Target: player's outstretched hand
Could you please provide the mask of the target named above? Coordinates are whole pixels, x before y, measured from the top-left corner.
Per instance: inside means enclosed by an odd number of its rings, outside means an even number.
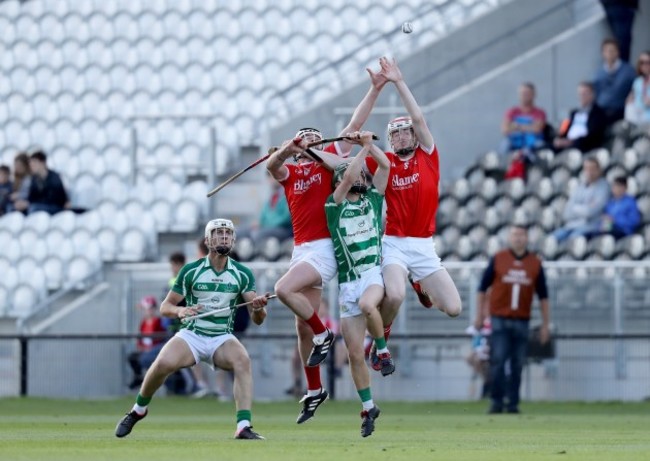
[[[388,81],[384,75],[380,72],[374,72],[371,68],[366,68],[370,78],[373,86],[376,90],[380,91],[383,87]]]
[[[400,70],[395,59],[396,58],[389,59],[386,57],[381,57],[379,61],[381,68],[380,73],[389,81],[393,82],[397,82],[403,80],[403,78]]]

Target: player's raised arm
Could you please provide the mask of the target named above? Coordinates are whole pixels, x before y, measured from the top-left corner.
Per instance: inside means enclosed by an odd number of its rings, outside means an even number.
[[[384,75],[380,72],[374,72],[371,68],[366,68],[371,81],[371,85],[368,91],[353,113],[349,123],[339,134],[339,136],[345,136],[351,133],[360,131],[363,126],[366,122],[371,112],[382,89],[388,81]],[[342,153],[348,153],[351,149],[353,143],[343,140],[338,142]]]
[[[387,80],[393,82],[407,111],[412,119],[414,132],[417,139],[423,149],[428,152],[432,152],[434,145],[433,137],[428,127],[423,113],[421,109],[403,78],[402,74],[394,58],[391,60],[385,57],[380,58],[381,73],[385,76]]]
[[[267,162],[266,167],[270,174],[278,181],[283,181],[289,176],[289,171],[284,164],[285,161],[294,155],[298,154],[302,154],[302,149],[295,144],[293,140],[287,140],[283,142],[282,146],[271,155]]]
[[[390,170],[390,161],[384,152],[380,148],[373,144],[370,144],[370,148],[369,152],[372,157],[377,163],[377,168],[373,177],[373,184],[374,186],[380,194],[384,195],[387,187]]]

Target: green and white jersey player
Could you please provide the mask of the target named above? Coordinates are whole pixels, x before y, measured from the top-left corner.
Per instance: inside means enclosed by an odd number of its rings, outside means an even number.
[[[333,241],[339,276],[339,299],[342,334],[348,350],[351,374],[363,406],[361,433],[363,437],[369,436],[374,429],[374,421],[379,415],[379,410],[372,400],[369,371],[364,360],[364,343],[366,328],[375,341],[382,364],[383,376],[393,373],[395,368],[384,338],[382,322],[378,307],[384,296],[384,288],[381,270],[381,229],[382,207],[390,166],[387,156],[378,148],[372,144],[372,132],[357,132],[351,134],[352,141],[363,147],[351,163],[337,166],[333,178],[333,193],[327,200],[325,206],[328,227]],[[378,164],[372,185],[368,188],[363,166],[369,153]]]
[[[210,252],[206,257],[185,265],[180,271],[175,283],[160,307],[162,316],[182,319],[215,309],[226,308],[222,313],[185,322],[177,333],[163,348],[146,374],[132,410],[123,417],[116,429],[116,437],[123,437],[129,434],[136,423],[147,415],[147,407],[153,396],[169,375],[182,368],[193,366],[200,361],[207,362],[210,366],[234,371],[233,391],[237,412],[237,427],[235,439],[263,439],[252,430],[251,420],[252,394],[252,376],[250,359],[245,348],[232,333],[236,304],[246,301],[253,322],[260,325],[266,317],[265,307],[268,295],[258,296],[255,290],[255,280],[250,269],[228,257],[234,245],[236,238],[235,228],[231,220],[217,218],[207,223],[205,230],[205,242]],[[187,307],[177,306],[185,298]]]

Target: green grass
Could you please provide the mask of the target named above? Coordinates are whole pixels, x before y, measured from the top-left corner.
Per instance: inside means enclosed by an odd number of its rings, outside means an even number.
[[[183,461],[208,460],[304,461],[383,460],[523,461],[538,460],[622,461],[650,459],[650,403],[616,403],[594,404],[570,403],[523,403],[523,415],[485,415],[486,403],[415,403],[381,402],[382,413],[374,434],[365,440],[359,436],[359,404],[355,402],[328,402],[320,408],[315,420],[299,426],[294,423],[300,406],[295,402],[256,403],[254,407],[254,427],[268,440],[259,442],[232,440],[235,425],[233,403],[175,398],[155,398],[150,407],[150,414],[125,440],[114,437],[115,424],[133,403],[131,399],[100,401],[29,399],[0,399],[0,460],[111,460],[172,460]]]

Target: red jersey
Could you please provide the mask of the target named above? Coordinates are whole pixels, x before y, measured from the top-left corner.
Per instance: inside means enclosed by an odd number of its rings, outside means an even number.
[[[291,216],[294,235],[294,244],[296,245],[320,239],[331,238],[326,222],[325,203],[332,191],[332,183],[333,173],[323,166],[315,162],[309,162],[300,164],[285,164],[289,171],[288,177],[280,182],[284,188]],[[336,147],[332,144],[324,150],[330,153],[337,153]]]
[[[387,215],[385,235],[404,237],[430,238],[435,230],[435,216],[437,211],[439,199],[439,159],[436,145],[429,155],[425,150],[418,146],[413,157],[405,161],[395,154],[390,152],[386,153],[391,165],[385,196],[387,207]],[[370,172],[374,174],[377,168],[377,162],[369,156],[366,160]]]

